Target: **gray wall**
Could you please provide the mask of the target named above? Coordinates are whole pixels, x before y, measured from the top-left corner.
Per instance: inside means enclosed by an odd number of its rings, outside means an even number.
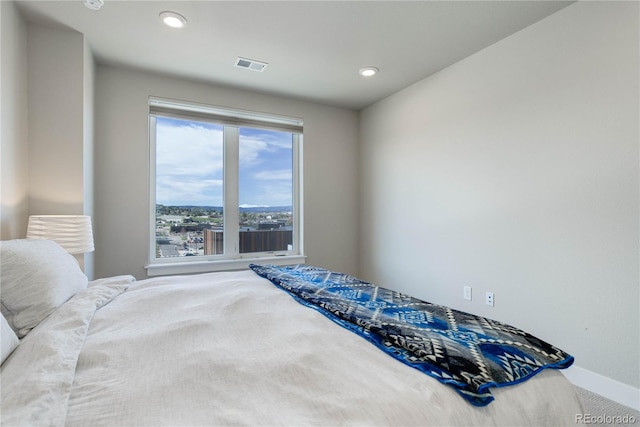
[[[637,388],[640,384],[639,363],[639,162],[638,2],[579,2],[364,110],[361,114],[361,207],[360,272],[363,277],[384,286],[397,288],[428,300],[511,323],[561,347],[575,356],[577,365]],[[495,308],[484,304],[484,292],[495,291]],[[473,286],[473,301],[462,300],[463,285]]]
[[[2,18],[2,115],[2,171],[2,211],[0,216],[2,224],[2,239],[25,238],[29,214],[93,214],[93,81],[95,69],[93,58],[83,35],[73,31],[26,23],[13,2],[1,2]],[[88,277],[93,278],[93,253],[77,256]]]
[[[1,54],[0,87],[0,163],[0,193],[1,199],[0,222],[0,238],[4,240],[24,237],[27,227],[29,191],[28,186],[28,138],[27,57],[27,27],[20,17],[15,5],[11,2],[1,1],[0,6],[0,50]]]
[[[358,115],[353,111],[187,81],[135,71],[99,65],[96,80],[95,213],[96,255],[96,277],[133,273],[138,278],[146,277],[145,265],[148,261],[149,217],[148,194],[149,154],[148,141],[148,97],[153,96],[304,118],[304,219],[305,251],[308,263],[357,274],[358,217],[357,182],[357,147]]]
[[[83,193],[83,209],[82,214],[94,217],[94,163],[95,159],[94,154],[94,135],[95,81],[96,65],[90,48],[85,38],[83,42],[83,112],[82,120],[83,132],[82,154],[83,156],[82,163],[83,185],[82,189]],[[84,272],[90,278],[95,278],[94,272],[95,268],[95,253],[91,252],[83,255]]]
[[[28,30],[29,122],[29,210],[31,214],[83,214],[83,73],[84,37],[80,33],[64,30],[60,30],[29,23]]]
[[[93,148],[93,78],[94,70],[93,59],[83,35],[77,32],[34,24],[28,24],[29,166],[29,214],[54,214],[91,215],[93,211],[93,165],[91,161]],[[88,277],[93,279],[93,253],[76,256]]]

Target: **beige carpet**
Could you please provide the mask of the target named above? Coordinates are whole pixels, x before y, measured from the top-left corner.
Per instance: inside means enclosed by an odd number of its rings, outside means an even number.
[[[576,386],[576,388],[585,412],[582,419],[576,419],[576,425],[589,424],[601,426],[622,426],[627,425],[631,426],[635,425],[640,426],[640,412],[628,407],[609,400],[599,395]]]

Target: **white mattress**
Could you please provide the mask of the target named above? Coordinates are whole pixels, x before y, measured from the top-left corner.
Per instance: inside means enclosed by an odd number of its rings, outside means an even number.
[[[583,412],[573,388],[559,371],[549,369],[522,384],[491,390],[496,400],[484,408],[470,405],[451,388],[394,359],[312,309],[303,306],[252,271],[157,278],[136,282],[129,275],[96,281],[59,308],[28,335],[2,366],[2,425],[119,426],[266,425],[465,425],[575,425],[575,415]]]

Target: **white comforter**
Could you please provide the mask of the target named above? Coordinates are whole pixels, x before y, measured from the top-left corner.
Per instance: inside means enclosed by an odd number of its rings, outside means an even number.
[[[545,371],[523,384],[492,390],[496,400],[486,407],[474,407],[463,400],[454,390],[390,357],[361,338],[339,326],[313,310],[303,306],[252,271],[180,277],[157,278],[136,282],[129,275],[96,281],[58,309],[31,332],[2,366],[2,424],[6,426],[39,425],[97,426],[278,425],[572,425],[582,409],[571,385],[555,370]]]

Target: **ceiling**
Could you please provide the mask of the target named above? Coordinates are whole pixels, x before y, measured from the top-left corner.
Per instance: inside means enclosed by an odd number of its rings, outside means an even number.
[[[84,34],[98,63],[144,70],[221,85],[359,110],[440,70],[520,30],[569,5],[572,1],[290,1],[203,1],[105,0],[104,6],[98,11],[88,9],[81,0],[16,1],[26,20],[49,25],[67,27]],[[187,27],[174,30],[162,24],[158,15],[166,10],[176,11],[187,18]],[[269,63],[262,73],[233,66],[238,56]],[[381,70],[375,77],[363,78],[357,72],[364,66],[376,66]]]

